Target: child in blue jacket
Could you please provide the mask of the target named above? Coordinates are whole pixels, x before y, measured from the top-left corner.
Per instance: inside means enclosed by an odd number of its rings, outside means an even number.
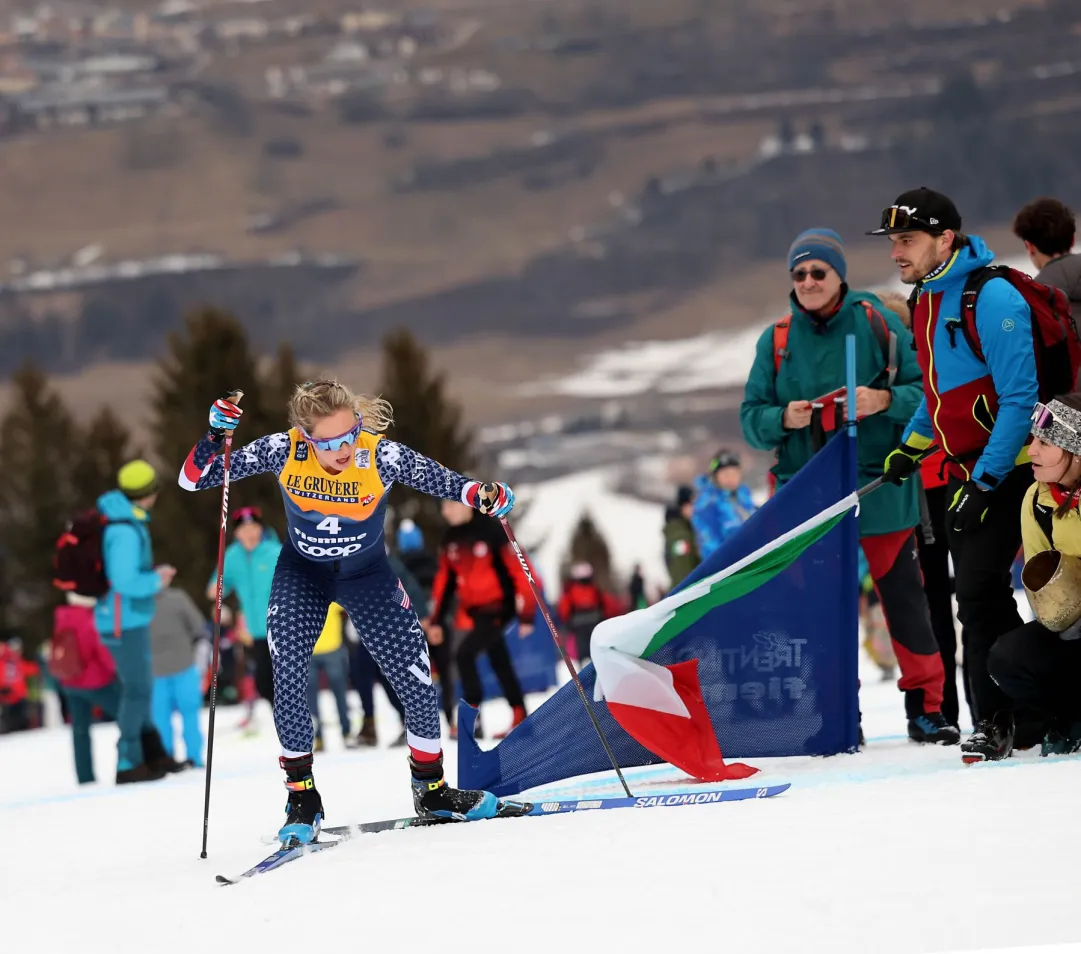
[[[711,462],[708,476],[700,476],[695,483],[697,495],[691,517],[691,521],[697,540],[702,562],[706,561],[722,544],[740,528],[757,508],[752,498],[750,489],[742,482],[741,459],[734,453],[722,448]]]

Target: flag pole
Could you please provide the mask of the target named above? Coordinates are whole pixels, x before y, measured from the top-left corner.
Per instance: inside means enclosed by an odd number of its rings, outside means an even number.
[[[633,797],[620,767],[586,694],[577,672],[566,651],[542,594],[534,579],[528,562],[506,518],[501,516],[499,519],[529,585],[536,603],[549,630],[562,659],[570,674],[596,732],[628,798]]]
[[[842,571],[846,587],[851,586],[855,589],[851,599],[844,600],[849,632],[856,637],[845,649],[844,656],[848,669],[846,681],[852,688],[852,710],[847,715],[844,737],[848,743],[845,747],[850,751],[859,751],[860,722],[858,696],[859,679],[858,672],[858,637],[859,627],[858,604],[858,569],[857,550],[859,546],[858,513],[854,516],[850,514],[848,518],[856,521],[854,531],[845,532],[842,547]],[[850,333],[845,337],[846,427],[847,452],[846,483],[848,492],[856,491],[858,496],[869,493],[877,486],[875,482],[862,489],[856,490],[858,470],[858,435],[856,401],[857,373],[856,350],[856,336]]]

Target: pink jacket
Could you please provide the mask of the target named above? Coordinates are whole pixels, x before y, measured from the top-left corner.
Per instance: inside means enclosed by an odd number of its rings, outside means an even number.
[[[94,611],[92,606],[61,605],[54,612],[54,634],[63,629],[70,629],[76,634],[80,656],[84,663],[84,670],[78,677],[63,683],[68,688],[94,690],[108,685],[116,676],[116,667],[111,655],[102,644],[94,623]]]

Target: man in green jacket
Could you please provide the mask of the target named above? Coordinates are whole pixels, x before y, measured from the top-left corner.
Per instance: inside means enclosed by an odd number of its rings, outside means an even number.
[[[860,485],[883,475],[883,459],[900,441],[901,435],[922,396],[922,377],[909,331],[871,293],[850,291],[845,283],[846,263],[842,239],[829,229],[813,229],[799,235],[789,251],[791,316],[766,329],[759,339],[740,414],[745,440],[755,448],[777,451],[777,462],[772,471],[779,487],[788,481],[830,437],[843,429],[845,366],[845,338],[851,333],[857,337],[858,472]],[[918,742],[957,744],[960,733],[941,716],[944,671],[933,632],[919,568],[914,529],[920,521],[915,481],[902,486],[885,486],[860,501],[860,541],[883,606],[901,675],[897,686],[904,692],[909,737]]]
[[[688,486],[679,486],[677,493],[676,504],[667,511],[664,529],[665,545],[665,560],[670,579],[670,584],[673,588],[683,581],[700,563],[700,556],[694,531],[691,521],[691,515],[694,505],[694,489]]]

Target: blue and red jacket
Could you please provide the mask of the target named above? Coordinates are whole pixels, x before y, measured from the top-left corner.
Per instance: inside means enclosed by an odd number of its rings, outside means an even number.
[[[968,244],[919,283],[912,328],[924,384],[924,397],[904,433],[905,442],[920,448],[936,442],[948,455],[947,471],[993,489],[1019,464],[1026,461],[1031,412],[1039,397],[1030,308],[1021,294],[1004,278],[991,279],[981,288],[976,307],[976,332],[985,357],[982,361],[968,344],[961,328],[961,296],[969,274],[993,262],[994,255],[981,238],[969,235]]]

